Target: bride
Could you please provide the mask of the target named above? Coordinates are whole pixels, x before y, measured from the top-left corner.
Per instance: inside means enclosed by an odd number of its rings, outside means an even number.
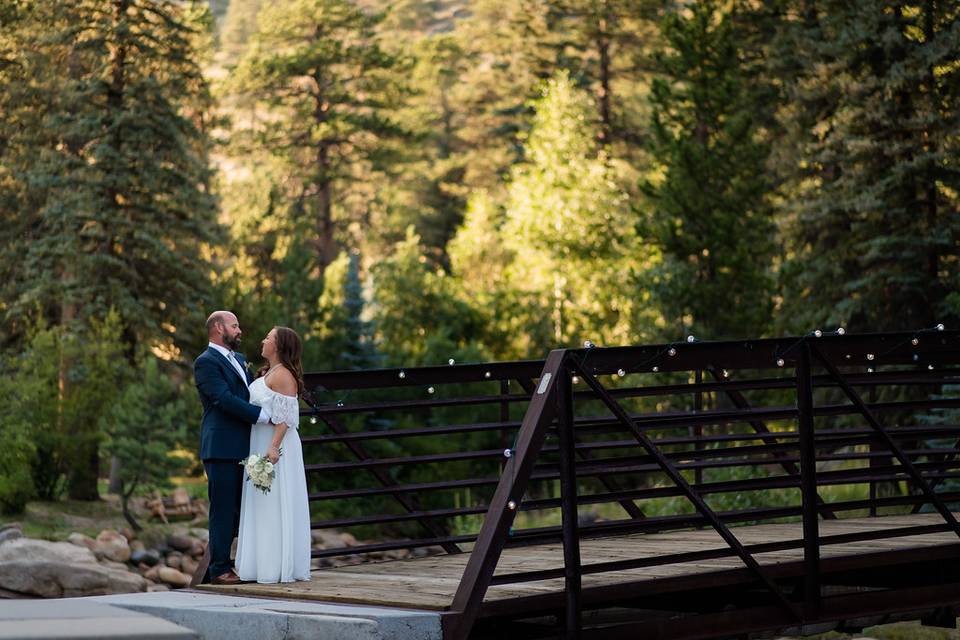
[[[250,387],[250,402],[268,409],[272,421],[253,425],[250,437],[250,453],[263,453],[274,463],[275,474],[270,491],[264,494],[254,488],[251,482],[245,482],[242,491],[240,522],[236,560],[237,572],[241,580],[263,583],[289,582],[310,579],[310,555],[311,549],[310,518],[302,448],[297,429],[299,425],[299,396],[303,391],[301,356],[302,344],[296,332],[286,327],[277,326],[273,328],[262,342],[262,355],[267,362]]]

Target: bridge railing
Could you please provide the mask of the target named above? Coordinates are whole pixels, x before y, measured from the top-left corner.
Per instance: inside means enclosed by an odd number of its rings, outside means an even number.
[[[356,529],[375,541],[317,551],[316,556],[405,553],[424,549],[471,554],[445,624],[447,637],[465,637],[479,612],[488,589],[515,583],[564,578],[566,587],[565,625],[572,636],[579,630],[583,576],[736,555],[788,614],[801,621],[805,606],[820,599],[819,552],[823,545],[960,528],[945,504],[960,497],[949,485],[959,476],[960,400],[948,396],[960,373],[960,333],[935,330],[852,336],[832,334],[770,340],[682,343],[616,348],[556,350],[544,361],[310,375],[306,385],[315,390],[311,416],[323,430],[314,436],[304,428],[315,528]],[[582,538],[682,529],[711,526],[727,544],[725,548],[584,564],[579,555]],[[819,535],[818,520],[852,515],[916,511],[925,506],[941,512],[944,523],[833,537]],[[564,561],[558,566],[513,573],[496,572],[503,548],[561,540]],[[801,594],[786,591],[755,559],[756,553],[802,547],[806,573]],[[736,524],[781,521],[802,520],[803,537],[753,546],[741,544],[734,533]]]

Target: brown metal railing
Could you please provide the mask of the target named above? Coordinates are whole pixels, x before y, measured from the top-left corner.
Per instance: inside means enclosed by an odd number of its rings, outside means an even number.
[[[564,577],[566,587],[563,628],[568,637],[579,637],[584,575],[736,555],[780,608],[784,620],[800,622],[821,601],[820,550],[823,545],[960,529],[945,502],[960,499],[956,491],[937,492],[941,483],[960,476],[959,427],[931,412],[960,408],[960,399],[936,397],[945,386],[960,382],[960,332],[929,330],[893,334],[808,336],[782,339],[557,350],[544,361],[307,374],[314,404],[304,415],[317,423],[302,427],[315,528],[353,529],[372,542],[315,551],[316,558],[425,549],[457,554],[473,543],[462,580],[444,621],[445,637],[465,638],[483,609],[484,595],[490,586]],[[580,566],[579,539],[706,526],[715,530],[728,547]],[[944,524],[867,532],[858,536],[819,536],[818,520],[856,511],[916,511],[926,503],[941,514]],[[563,566],[493,576],[505,547],[562,540]],[[761,545],[742,545],[731,529],[731,524],[800,518],[804,538]],[[789,590],[754,559],[756,553],[802,547],[805,567],[802,590]],[[723,496],[771,491],[790,492],[789,504],[763,504],[763,494],[747,508],[726,508]],[[829,500],[826,487],[870,487],[869,498]],[[578,507],[604,509],[605,522],[578,523]],[[907,494],[881,497],[872,489],[882,482],[907,485]],[[694,512],[665,513],[663,501],[681,498]],[[886,401],[864,400],[863,390],[885,389]],[[928,440],[949,440],[952,446],[931,449]]]

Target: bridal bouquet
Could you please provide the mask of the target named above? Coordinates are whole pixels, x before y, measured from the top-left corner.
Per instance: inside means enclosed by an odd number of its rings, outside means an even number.
[[[255,488],[266,494],[270,491],[275,474],[274,464],[270,461],[268,457],[257,454],[252,454],[240,462],[244,467],[249,479],[252,481]]]

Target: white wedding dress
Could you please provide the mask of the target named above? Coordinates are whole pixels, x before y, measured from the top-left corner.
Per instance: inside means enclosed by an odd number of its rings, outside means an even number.
[[[250,385],[250,402],[268,409],[273,423],[286,423],[289,427],[282,441],[282,454],[276,466],[271,489],[266,495],[256,489],[246,477],[243,485],[238,543],[235,564],[241,580],[263,583],[291,582],[310,579],[311,551],[310,517],[302,447],[299,436],[299,406],[297,397],[284,395],[271,390],[261,376]],[[251,429],[250,452],[265,455],[274,435],[274,424],[254,424]]]

